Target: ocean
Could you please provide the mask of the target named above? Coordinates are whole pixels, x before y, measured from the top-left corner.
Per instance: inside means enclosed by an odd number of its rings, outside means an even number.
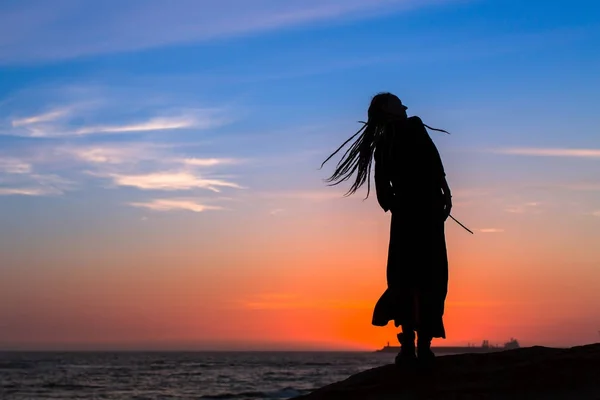
[[[360,371],[393,362],[395,354],[359,352],[176,352],[169,353],[133,352],[109,352],[95,353],[89,352],[43,353],[8,352],[0,354],[0,400],[73,399],[105,399],[109,400],[134,399],[160,400],[169,399],[230,399],[234,400],[287,399],[300,395],[334,382],[345,379]]]

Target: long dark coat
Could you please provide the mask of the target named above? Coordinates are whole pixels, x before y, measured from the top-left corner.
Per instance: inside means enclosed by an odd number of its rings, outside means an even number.
[[[391,128],[375,149],[375,180],[378,201],[382,208],[392,213],[387,266],[387,288],[376,304],[373,315],[372,324],[376,326],[386,326],[391,320],[398,327],[414,329],[421,335],[446,338],[443,321],[444,307],[448,285],[448,262],[444,228],[442,182],[445,176],[443,165],[438,151],[419,117],[411,117],[404,121],[396,122],[392,133]]]

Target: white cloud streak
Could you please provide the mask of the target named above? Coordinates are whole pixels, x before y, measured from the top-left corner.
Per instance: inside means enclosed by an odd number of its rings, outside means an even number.
[[[241,162],[241,160],[230,158],[186,158],[181,160],[181,163],[190,166],[206,167],[213,166],[221,165],[236,164]]]
[[[177,146],[173,144],[160,144],[149,142],[142,142],[137,141],[133,142],[115,143],[105,142],[102,144],[92,145],[61,145],[56,148],[56,153],[61,156],[67,156],[86,163],[97,164],[133,164],[144,161],[152,161],[155,163],[170,161],[174,157],[168,152]],[[178,161],[174,161],[173,164],[182,164]]]
[[[0,196],[16,195],[29,196],[40,196],[57,195],[62,194],[62,191],[52,188],[47,188],[37,187],[39,188],[31,187],[21,187],[17,188],[13,187],[0,187]]]
[[[536,202],[528,202],[518,205],[510,206],[505,209],[506,212],[516,214],[521,214],[526,213],[532,211],[536,213],[540,213],[541,211],[539,208],[541,204],[542,203]]]
[[[77,115],[73,111],[74,106],[27,118],[11,120],[12,129],[5,133],[17,136],[54,138],[58,137],[81,136],[99,134],[112,134],[135,133],[189,129],[205,130],[221,126],[230,122],[231,118],[225,114],[225,109],[209,108],[179,109],[176,115],[173,111],[167,116],[164,112],[148,111],[145,116],[135,121],[125,121],[114,124],[92,124],[84,122],[83,127],[75,118],[87,120],[94,117],[94,112],[102,114],[113,110],[108,109],[104,110],[100,109],[94,110],[88,109],[86,114]],[[104,119],[111,118],[109,113]],[[68,116],[68,118],[62,118],[58,121],[60,117]],[[119,107],[112,105],[115,109]]]
[[[14,157],[5,157],[0,159],[0,195],[13,195],[34,196],[57,195],[63,194],[65,190],[71,189],[74,185],[74,183],[64,178],[54,174],[48,173],[41,173],[34,170],[34,166],[28,160]]]
[[[74,185],[87,185],[84,175],[107,179],[112,182],[112,187],[131,187],[147,191],[191,191],[195,189],[202,189],[218,193],[225,189],[245,189],[229,176],[213,174],[213,170],[224,165],[236,164],[243,161],[237,158],[217,157],[195,152],[199,142],[186,143],[171,139],[166,143],[132,141],[121,138],[114,139],[90,137],[98,133],[127,133],[161,131],[181,129],[209,129],[232,121],[225,108],[189,106],[166,104],[160,109],[156,102],[140,99],[134,114],[128,113],[125,119],[120,109],[124,103],[121,98],[110,99],[86,102],[72,101],[62,108],[35,107],[39,110],[53,110],[42,113],[11,112],[2,122],[8,133],[19,136],[58,138],[62,140],[29,141],[24,147],[19,145],[2,151],[0,155],[0,196],[37,196],[60,195],[72,189]],[[195,212],[222,209],[216,205],[208,205],[193,199],[161,199],[138,200],[130,205],[160,211],[181,209]],[[32,109],[28,101],[35,102],[35,92],[17,102],[22,109]],[[73,181],[51,173],[57,172]]]
[[[504,229],[496,228],[482,228],[484,229],[480,229],[479,232],[484,233],[500,233],[504,232]]]
[[[47,122],[54,121],[68,114],[69,110],[65,108],[66,109],[60,109],[37,115],[19,119],[12,120],[12,127],[19,127]]]
[[[223,207],[215,206],[205,205],[189,199],[157,199],[147,202],[135,202],[129,203],[130,206],[149,209],[155,211],[160,211],[164,212],[166,211],[183,210],[195,212],[203,212],[209,210],[221,210]]]
[[[560,148],[506,148],[504,149],[500,149],[492,150],[492,152],[499,154],[528,156],[543,157],[563,157],[586,158],[600,158],[600,149],[582,149]]]
[[[111,173],[118,175],[118,170],[124,168],[136,170],[139,163],[151,163],[155,168],[164,169],[186,167],[184,171],[177,172],[179,179],[184,182],[183,173],[187,174],[184,180],[191,181],[190,175],[195,173],[194,170],[201,169],[212,169],[219,166],[240,164],[243,160],[234,158],[194,157],[177,157],[173,150],[178,145],[134,142],[132,143],[74,146],[62,146],[57,148],[57,154],[71,157],[81,162],[94,165],[96,169],[101,171],[93,174],[99,175]],[[11,165],[13,169],[17,169],[17,164]],[[2,169],[2,162],[0,158],[0,172]]]
[[[59,151],[63,153],[69,154],[75,158],[89,163],[104,164],[120,164],[133,160],[138,161],[141,159],[145,158],[141,149],[135,148],[104,147],[99,146],[95,147],[66,148]]]
[[[115,185],[133,187],[144,190],[157,190],[170,191],[187,190],[199,188],[206,189],[216,192],[220,192],[220,188],[224,187],[231,188],[240,189],[244,188],[235,183],[218,179],[205,179],[197,176],[189,172],[184,171],[180,172],[161,172],[145,174],[128,175],[120,174],[111,174],[107,175],[112,179]]]
[[[24,174],[32,172],[32,166],[28,163],[15,158],[0,158],[0,172],[11,174]]]
[[[471,188],[469,189],[457,189],[452,191],[453,198],[467,199],[471,199],[477,197],[482,197],[490,195],[491,190],[486,188]]]
[[[154,118],[144,122],[134,124],[130,124],[106,126],[94,126],[81,128],[71,132],[76,135],[84,135],[98,133],[121,133],[142,132],[180,129],[196,127],[203,127],[195,119],[188,117],[179,117],[175,118]],[[204,120],[203,122],[205,126],[210,126],[210,122]]]

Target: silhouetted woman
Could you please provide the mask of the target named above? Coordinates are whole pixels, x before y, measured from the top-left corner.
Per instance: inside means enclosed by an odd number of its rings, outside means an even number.
[[[375,305],[372,322],[376,326],[386,326],[392,319],[397,327],[402,326],[402,333],[397,335],[402,348],[396,359],[397,363],[414,360],[416,356],[429,360],[434,357],[430,347],[432,338],[446,338],[443,318],[448,282],[448,265],[444,225],[452,207],[451,195],[440,156],[423,123],[419,117],[408,117],[404,106],[398,97],[390,93],[380,93],[372,99],[368,112],[368,120],[360,130],[324,161],[323,165],[357,135],[361,134],[346,152],[328,181],[335,185],[348,180],[356,173],[356,177],[347,195],[352,194],[366,182],[368,187],[367,198],[370,191],[371,160],[375,159],[374,178],[378,203],[385,212],[391,211],[391,227],[387,267],[387,289]],[[416,353],[415,348],[415,330],[418,335]]]

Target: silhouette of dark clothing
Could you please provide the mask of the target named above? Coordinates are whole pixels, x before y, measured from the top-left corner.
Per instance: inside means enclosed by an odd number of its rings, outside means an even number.
[[[438,151],[419,117],[411,117],[405,120],[392,122],[391,134],[381,139],[375,150],[375,180],[378,202],[385,211],[390,210],[392,214],[387,266],[387,289],[377,302],[373,314],[372,325],[385,327],[392,319],[396,326],[410,327],[418,332],[420,336],[446,338],[443,322],[444,307],[448,284],[448,261],[446,248],[444,224],[444,200],[441,183],[445,176],[443,165]]]

